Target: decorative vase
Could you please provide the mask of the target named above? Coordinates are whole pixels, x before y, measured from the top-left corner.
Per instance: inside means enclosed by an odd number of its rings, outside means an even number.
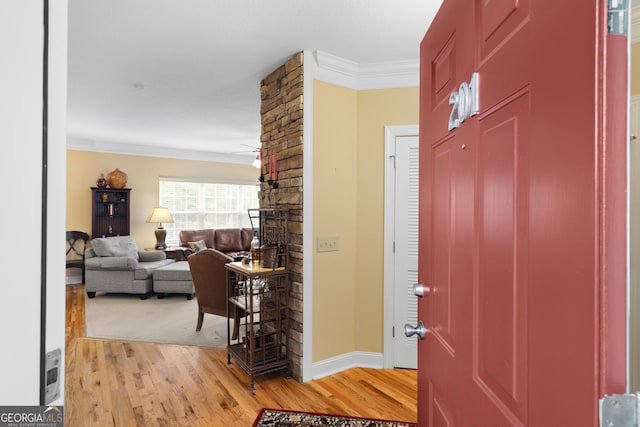
[[[99,188],[106,188],[108,184],[108,183],[105,177],[104,178],[104,174],[101,173],[100,178],[98,178],[96,182],[96,186]]]
[[[127,174],[117,168],[106,175],[106,179],[108,183],[109,187],[117,189],[124,188],[127,183]]]

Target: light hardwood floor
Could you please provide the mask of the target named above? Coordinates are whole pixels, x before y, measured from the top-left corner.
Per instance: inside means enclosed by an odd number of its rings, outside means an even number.
[[[65,427],[102,426],[251,426],[261,408],[265,407],[416,422],[416,371],[399,369],[387,370],[355,368],[327,377],[302,383],[273,374],[256,377],[254,393],[248,390],[249,376],[236,364],[227,365],[226,350],[200,347],[97,339],[85,337],[84,294],[82,285],[67,285],[66,298],[66,338]]]

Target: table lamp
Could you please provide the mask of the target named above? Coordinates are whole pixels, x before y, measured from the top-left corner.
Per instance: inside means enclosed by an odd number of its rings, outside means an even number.
[[[146,223],[159,223],[158,227],[155,231],[156,241],[155,249],[166,249],[166,245],[165,241],[166,235],[166,230],[163,228],[162,223],[172,223],[174,222],[168,208],[162,207],[154,207],[149,215],[146,220]]]

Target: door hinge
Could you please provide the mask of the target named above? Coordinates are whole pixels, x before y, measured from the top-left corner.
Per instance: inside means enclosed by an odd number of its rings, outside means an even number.
[[[392,337],[395,338],[395,326],[392,326]]]
[[[396,157],[397,156],[393,155],[388,156],[392,159],[393,159],[393,167],[395,170],[396,166]]]
[[[396,245],[394,240],[393,245],[393,247],[392,250],[394,254],[396,250]]]
[[[621,394],[606,396],[600,399],[600,427],[637,427],[639,419],[638,416],[640,405],[640,392],[633,394]]]

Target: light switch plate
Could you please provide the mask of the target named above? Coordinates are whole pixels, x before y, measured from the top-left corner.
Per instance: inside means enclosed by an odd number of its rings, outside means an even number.
[[[339,237],[317,237],[317,251],[322,252],[339,251]]]

